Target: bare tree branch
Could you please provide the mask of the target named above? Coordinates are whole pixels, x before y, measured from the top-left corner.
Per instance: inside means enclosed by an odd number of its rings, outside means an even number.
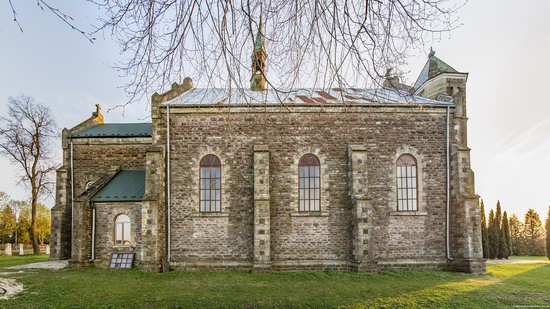
[[[103,0],[96,2],[102,13],[95,32],[109,32],[119,43],[124,60],[114,65],[128,81],[124,87],[130,97],[130,101],[138,101],[148,94],[167,86],[171,82],[190,75],[203,87],[247,88],[250,76],[250,58],[255,35],[258,30],[257,22],[261,16],[264,21],[269,61],[266,76],[271,87],[280,91],[304,86],[325,88],[332,87],[363,87],[379,85],[387,69],[403,66],[407,57],[425,47],[425,43],[455,28],[457,24],[455,14],[464,2],[448,0],[363,0],[313,1],[303,0],[235,1],[159,0],[151,1],[129,0]]]

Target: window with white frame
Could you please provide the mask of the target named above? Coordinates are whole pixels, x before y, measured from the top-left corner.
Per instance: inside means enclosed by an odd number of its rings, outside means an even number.
[[[129,246],[131,243],[131,237],[130,239],[131,231],[131,223],[130,219],[127,215],[121,214],[116,217],[115,224],[115,239],[114,244],[117,246]]]

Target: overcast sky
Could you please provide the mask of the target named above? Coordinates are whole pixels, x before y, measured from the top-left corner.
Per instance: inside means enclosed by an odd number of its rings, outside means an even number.
[[[469,123],[469,142],[477,192],[484,200],[487,207],[493,208],[499,199],[504,210],[523,216],[527,208],[533,208],[546,218],[550,197],[550,101],[547,90],[550,84],[550,0],[510,1],[484,0],[470,2],[458,13],[463,26],[433,44],[436,55],[459,71],[470,73],[467,85],[467,96]],[[125,95],[119,87],[123,82],[109,65],[119,58],[118,47],[107,38],[98,38],[95,44],[91,44],[47,12],[42,12],[33,1],[16,1],[24,34],[15,25],[7,2],[0,5],[0,113],[5,113],[7,97],[25,93],[51,108],[60,128],[73,126],[88,117],[94,109],[94,104],[99,103],[106,109],[125,102]],[[14,166],[0,158],[0,190],[18,199],[29,198],[24,188],[16,185]],[[140,122],[147,116],[146,104],[130,106],[124,112],[120,109],[104,114],[107,122]],[[62,1],[63,7],[82,23],[93,23],[98,11],[77,1]],[[412,85],[426,60],[428,49],[409,59],[407,82]]]

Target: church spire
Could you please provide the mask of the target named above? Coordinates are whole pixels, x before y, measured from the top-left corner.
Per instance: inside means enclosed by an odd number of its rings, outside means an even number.
[[[252,55],[252,69],[251,86],[251,90],[256,91],[260,91],[266,89],[267,82],[265,76],[265,66],[267,55],[265,49],[265,38],[263,34],[262,27],[262,20],[260,16],[258,31],[254,43],[254,49]]]

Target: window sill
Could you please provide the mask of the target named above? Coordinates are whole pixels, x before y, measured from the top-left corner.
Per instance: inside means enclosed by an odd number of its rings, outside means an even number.
[[[292,217],[328,217],[329,215],[329,213],[325,211],[294,211],[290,213],[291,218]]]
[[[133,252],[135,248],[134,246],[130,245],[113,245],[112,248],[112,250],[116,251],[116,253],[123,252]]]
[[[200,212],[192,215],[192,217],[197,218],[222,218],[229,217],[229,213],[223,212]]]
[[[427,216],[427,212],[425,211],[390,211],[389,214],[391,216]]]

